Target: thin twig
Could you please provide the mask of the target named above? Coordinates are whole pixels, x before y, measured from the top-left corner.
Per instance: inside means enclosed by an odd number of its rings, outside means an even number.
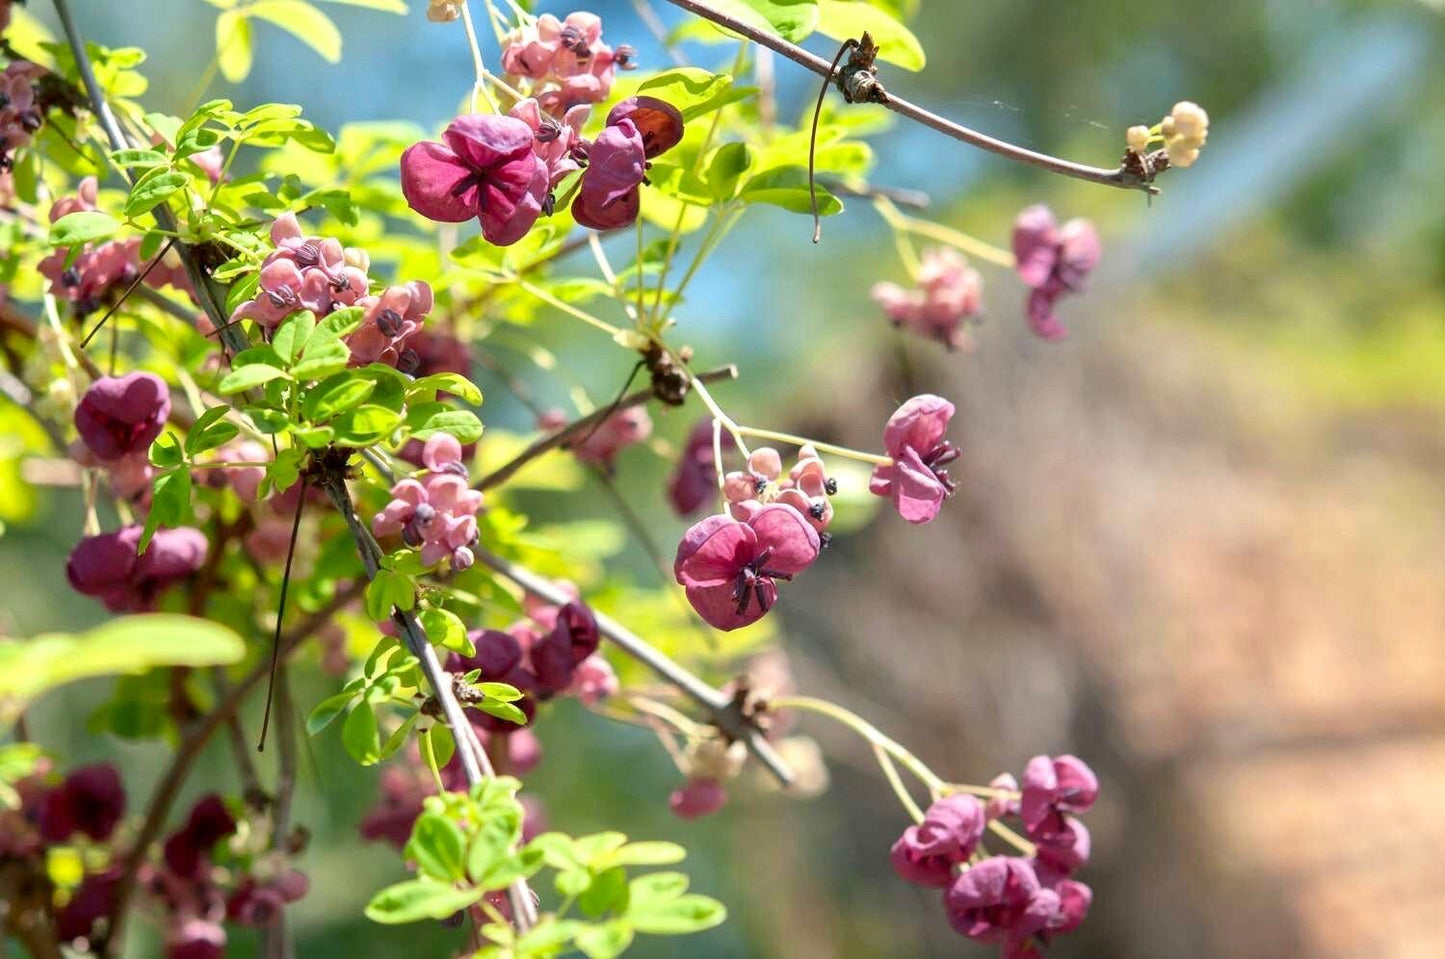
[[[733,740],[741,740],[783,786],[790,785],[794,778],[791,770],[759,732],[755,723],[731,697],[707,684],[657,649],[609,617],[593,611],[600,633],[633,658],[642,663],[708,711],[712,723]],[[549,580],[478,547],[472,547],[477,560],[548,603],[563,605],[574,600]]]
[[[276,633],[273,640],[268,689],[257,748],[257,752],[263,752],[268,732],[273,695],[277,679],[280,637],[295,550],[304,509],[309,482],[309,477],[302,476],[300,486],[279,594]]]
[[[1026,149],[973,130],[890,93],[882,101],[882,105],[892,111],[955,139],[1014,161],[1078,179],[1118,188],[1157,193],[1158,189],[1146,183],[1137,175],[1122,168],[1108,169],[1090,166]],[[822,77],[834,79],[835,74],[827,61],[792,43],[694,0],[666,0],[672,4],[768,48]]]
[[[529,462],[547,452],[565,446],[577,436],[586,432],[602,420],[618,411],[642,404],[654,397],[651,387],[645,387],[625,396],[614,405],[597,410],[572,422],[536,441],[507,463],[482,477],[474,485],[475,489],[486,490],[504,483]],[[736,379],[737,367],[731,365],[696,375],[696,379],[705,383],[714,381]]]

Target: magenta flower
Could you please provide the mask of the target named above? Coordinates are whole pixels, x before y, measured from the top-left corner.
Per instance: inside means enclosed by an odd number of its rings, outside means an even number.
[[[355,303],[365,309],[361,325],[345,338],[351,353],[351,366],[363,366],[377,362],[396,367],[404,372],[416,372],[421,358],[407,346],[409,339],[420,330],[434,303],[432,288],[424,281],[414,281],[389,287],[378,296],[365,296]]]
[[[1043,889],[1052,891],[1058,896],[1059,902],[1058,908],[1049,918],[1044,935],[1060,935],[1077,929],[1086,917],[1093,898],[1092,890],[1085,884],[1069,878],[1067,871],[1060,870],[1045,860],[1035,859],[1031,863]]]
[[[593,654],[584,659],[575,667],[571,684],[563,691],[567,694],[574,696],[586,706],[591,707],[608,697],[616,694],[620,687],[619,680],[615,671],[611,664],[599,654]]]
[[[356,264],[366,262],[365,255],[355,251],[351,257],[336,239],[304,235],[294,213],[286,212],[277,217],[269,232],[275,249],[268,255],[261,268],[257,290],[252,299],[239,305],[230,318],[231,322],[248,319],[272,330],[294,312],[304,309],[323,317],[341,306],[353,305],[367,294],[369,283],[365,268]]]
[[[215,921],[186,915],[168,929],[165,938],[165,959],[224,959],[227,935],[223,926]]]
[[[482,505],[482,494],[468,487],[460,442],[446,434],[435,434],[423,447],[422,458],[429,470],[421,479],[403,479],[394,485],[391,492],[393,499],[373,519],[373,531],[378,537],[400,533],[407,546],[421,546],[421,560],[428,567],[449,558],[453,569],[459,571],[470,567],[475,558],[470,548],[477,538],[476,514]]]
[[[549,695],[565,691],[573,684],[577,667],[594,655],[600,643],[600,634],[594,616],[585,604],[573,601],[557,609],[555,623],[548,635],[532,645],[528,654],[540,687],[544,694]]]
[[[894,283],[879,283],[872,288],[871,296],[883,309],[894,324],[919,336],[940,341],[950,349],[972,346],[965,325],[980,313],[982,308],[982,281],[978,271],[970,267],[963,256],[949,247],[924,251],[915,289],[906,290]]]
[[[623,449],[643,442],[651,435],[653,424],[645,409],[641,407],[632,407],[617,411],[583,435],[582,439],[571,447],[573,454],[582,462],[601,467],[610,472],[617,456]]]
[[[516,242],[529,231],[541,212],[549,184],[548,166],[534,152],[534,132],[527,123],[514,117],[493,115],[471,115],[455,118],[443,133],[444,142],[424,141],[411,145],[401,158],[402,189],[410,207],[425,217],[440,222],[459,222],[478,217],[483,235],[491,243],[502,247]]]
[[[77,831],[97,842],[104,842],[110,838],[125,812],[126,795],[118,772],[112,764],[101,763],[78,768],[69,774],[59,786],[45,794],[39,809],[38,825],[43,838],[50,842],[65,842]]]
[[[22,60],[14,60],[0,74],[0,174],[8,172],[13,164],[12,150],[28,145],[43,122],[43,114],[36,97],[36,80],[46,72],[38,65]],[[8,0],[0,10],[0,20],[8,20]],[[1,21],[0,30],[5,25]]]
[[[820,547],[819,535],[790,507],[775,504],[761,507],[745,523],[723,513],[706,518],[689,529],[680,542],[674,566],[676,581],[684,586],[689,602],[706,622],[725,632],[751,624],[767,613],[777,601],[776,580],[788,581],[815,561]]]
[[[136,554],[142,529],[138,524],[117,531],[84,538],[71,553],[66,568],[68,581],[76,591],[102,600],[111,612],[139,612],[153,609],[156,600],[165,589],[199,569],[205,560],[209,545],[203,533],[191,527],[158,530],[143,556]]]
[[[73,304],[77,313],[84,314],[95,311],[114,289],[133,280],[139,273],[138,253],[140,242],[137,238],[85,244],[73,262],[69,262],[70,249],[58,249],[40,261],[36,269],[50,281],[53,292]],[[76,195],[61,198],[52,205],[49,216],[52,223],[71,213],[96,210],[98,184],[95,177],[86,177],[78,185]]]
[[[690,778],[685,784],[674,791],[669,798],[669,805],[673,815],[685,820],[691,820],[715,813],[726,803],[727,797],[725,789],[717,780],[709,778]]]
[[[285,906],[300,900],[309,890],[309,880],[303,872],[293,869],[286,869],[268,881],[259,882],[249,876],[231,895],[226,904],[227,918],[242,925],[258,928],[269,927],[280,918]]]
[[[1027,305],[1027,315],[1031,330],[1042,339],[1050,341],[1062,338],[1068,332],[1054,317],[1054,305],[1063,294],[1081,291],[1086,277],[1099,263],[1101,256],[1100,240],[1092,223],[1082,218],[1071,219],[1060,227],[1048,207],[1036,204],[1023,210],[1016,219],[1013,234],[1013,247],[1016,259],[1016,271],[1025,284],[1032,288]]]
[[[949,401],[931,394],[923,394],[907,401],[890,418],[884,429],[884,446],[893,463],[876,466],[870,480],[870,492],[893,500],[896,510],[908,522],[919,524],[930,522],[936,517],[944,500],[952,495],[957,484],[949,478],[946,466],[960,455],[958,449],[943,438],[956,408]]]
[[[682,138],[684,125],[681,113],[667,102],[639,95],[622,101],[609,113],[606,126],[587,150],[588,164],[572,207],[574,219],[583,226],[599,230],[609,230],[629,225],[635,221],[640,207],[640,185],[645,181],[648,162],[675,146]]]
[[[1018,956],[1034,935],[1043,930],[1059,908],[1059,896],[1055,891],[1043,889],[1029,862],[1015,857],[994,856],[969,868],[956,878],[945,894],[944,903],[950,923],[957,932],[977,942],[988,944],[1004,944],[1004,956]]]
[[[115,461],[134,454],[144,454],[161,432],[171,407],[169,390],[164,381],[154,374],[136,371],[120,377],[100,377],[89,387],[76,409],[74,420],[82,441],[95,457],[104,462]]]
[[[1053,758],[1040,755],[1030,760],[1024,771],[1019,815],[1030,837],[1046,836],[1064,831],[1064,813],[1083,813],[1092,807],[1098,796],[1099,787],[1097,778],[1085,762],[1072,755],[1063,755]]]
[[[667,495],[672,508],[681,516],[690,515],[702,507],[717,492],[717,465],[715,461],[713,439],[713,424],[711,418],[704,418],[697,423],[689,433],[678,461],[669,477]],[[730,432],[722,431],[720,445],[725,452],[736,447]]]
[[[632,51],[622,46],[615,51],[601,41],[602,23],[594,13],[574,12],[561,21],[551,14],[543,14],[532,24],[513,32],[505,41],[502,53],[502,67],[511,76],[532,79],[534,93],[548,112],[558,115],[577,105],[601,102],[609,96],[617,67],[630,68]]]
[[[190,879],[198,877],[209,861],[210,854],[219,841],[236,833],[238,824],[219,795],[212,793],[204,796],[193,806],[183,827],[170,835],[163,844],[162,853],[166,866],[177,878]]]
[[[982,804],[972,796],[959,794],[946,797],[932,804],[921,823],[907,828],[891,849],[891,860],[896,872],[905,880],[919,885],[943,888],[952,883],[954,866],[967,862],[981,839],[986,822]]]
[[[113,865],[105,871],[87,874],[79,886],[73,891],[69,900],[56,916],[56,935],[62,942],[69,943],[81,937],[91,937],[95,922],[110,915],[114,905],[115,893],[119,883],[121,871],[118,865]]]
[[[1034,838],[1036,845],[1036,856],[1039,863],[1046,864],[1067,877],[1088,863],[1091,851],[1091,836],[1083,821],[1071,816],[1063,816],[1056,822],[1056,827],[1048,831],[1036,831]]]
[[[581,169],[574,147],[582,141],[581,133],[590,111],[589,106],[577,106],[568,110],[560,121],[543,112],[537,100],[529,98],[519,102],[509,111],[509,115],[525,122],[533,132],[534,153],[548,166],[549,189],[556,187],[568,174]]]

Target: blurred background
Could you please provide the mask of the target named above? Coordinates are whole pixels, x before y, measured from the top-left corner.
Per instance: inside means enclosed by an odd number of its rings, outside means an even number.
[[[1017,281],[984,265],[988,314],[972,354],[899,339],[867,297],[873,281],[904,278],[883,222],[861,201],[830,223],[818,248],[803,217],[752,213],[692,288],[680,332],[705,366],[737,361],[744,377],[717,395],[740,419],[870,449],[898,400],[928,390],[954,399],[962,487],[935,524],[912,529],[890,514],[844,538],[787,594],[778,624],[801,688],[861,712],[951,778],[981,783],[1039,753],[1077,752],[1101,774],[1104,795],[1093,814],[1092,918],[1050,952],[1057,957],[1443,957],[1445,830],[1445,441],[1445,17],[1438,4],[1290,0],[1144,3],[1139,0],[924,0],[915,28],[930,56],[922,75],[884,68],[890,88],[970,125],[1027,146],[1109,166],[1129,124],[1154,122],[1181,98],[1207,107],[1213,135],[1196,168],[1163,178],[1156,200],[1048,176],[902,125],[878,139],[875,184],[927,191],[931,216],[1004,246],[1016,211],[1037,200],[1100,224],[1106,256],[1088,294],[1062,307],[1070,338],[1048,345],[1027,334]],[[949,931],[933,895],[895,880],[886,853],[906,821],[863,744],[838,728],[803,719],[828,754],[832,788],[805,802],[740,785],[721,815],[690,825],[668,816],[665,799],[679,777],[652,738],[561,705],[539,731],[548,757],[528,784],[548,799],[553,825],[578,833],[602,827],[687,843],[695,887],[729,903],[727,925],[689,940],[639,942],[635,955],[721,957],[988,956]],[[453,114],[472,74],[460,30],[427,23],[416,0],[409,18],[330,7],[345,36],[344,64],[329,68],[293,38],[259,24],[257,69],[241,88],[210,87],[241,102],[298,101],[320,125],[403,117],[433,130]],[[332,736],[316,737],[296,813],[316,834],[305,861],[314,890],[294,911],[300,956],[439,954],[457,935],[438,928],[372,926],[359,913],[373,890],[403,874],[392,850],[359,842],[355,827],[375,793],[376,770],[357,770]],[[21,635],[99,620],[100,609],[66,590],[61,566],[80,523],[73,499],[24,494],[8,481],[0,553],[5,630]],[[209,61],[215,9],[197,0],[74,1],[90,39],[148,50],[149,107],[180,112]],[[81,718],[105,695],[102,683],[47,698],[31,718],[41,741],[79,759],[120,756],[136,803],[163,762],[162,750],[88,735]],[[532,328],[600,401],[618,388],[631,362],[559,319]],[[660,496],[667,460],[637,448],[620,461],[618,486],[663,545],[683,529]],[[664,60],[627,1],[594,2],[611,42],[633,42],[648,67]],[[558,502],[529,497],[529,510],[611,519],[612,501],[592,482]],[[487,425],[529,430],[531,416],[481,371]],[[816,81],[783,61],[778,67],[783,115],[808,109]],[[609,563],[656,584],[644,550],[629,541]],[[192,789],[230,783],[227,752],[213,751]],[[676,444],[692,424],[693,410],[657,417],[659,436]],[[313,673],[297,696],[313,704],[337,683]],[[564,389],[521,370],[539,396],[561,400]],[[700,46],[689,52],[714,67],[731,53]],[[237,956],[254,944],[237,930]]]

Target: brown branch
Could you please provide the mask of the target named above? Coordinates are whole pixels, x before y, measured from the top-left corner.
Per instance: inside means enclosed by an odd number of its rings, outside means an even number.
[[[485,490],[501,485],[528,463],[547,452],[562,447],[579,435],[584,435],[593,427],[616,412],[645,403],[655,397],[651,387],[645,387],[623,397],[618,402],[599,409],[590,414],[572,422],[536,441],[510,461],[492,472],[482,477],[474,485],[474,489]],[[737,378],[737,368],[731,365],[696,375],[697,380],[704,383]]]
[[[877,101],[889,110],[955,139],[1014,161],[1078,179],[1118,188],[1157,193],[1158,189],[1146,183],[1140,176],[1123,168],[1109,169],[1090,166],[1026,149],[973,130],[921,107],[907,100],[880,90]],[[695,0],[666,0],[671,4],[768,48],[826,79],[841,80],[846,73],[846,68],[835,73],[826,60],[776,35],[753,26]]]

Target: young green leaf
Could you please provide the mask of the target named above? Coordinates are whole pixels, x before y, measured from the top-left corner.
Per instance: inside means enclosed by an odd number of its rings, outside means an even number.
[[[343,691],[323,700],[314,707],[306,721],[306,727],[309,734],[315,735],[329,726],[356,698],[358,690]]]
[[[363,702],[357,704],[348,714],[343,725],[342,736],[343,744],[348,754],[361,765],[372,765],[380,759],[380,746],[378,725],[370,705]]]
[[[631,923],[624,919],[618,918],[598,924],[584,926],[575,933],[575,946],[590,959],[611,959],[622,954],[633,943],[634,931]]]
[[[301,40],[329,63],[338,63],[341,56],[342,39],[339,30],[327,15],[305,0],[258,0],[247,9],[249,16],[270,22]]]
[[[265,364],[253,364],[234,369],[221,379],[217,389],[223,395],[230,395],[241,392],[278,378],[291,379],[291,377],[285,370]]]
[[[253,59],[251,27],[249,20],[243,11],[225,10],[217,19],[215,34],[215,48],[218,68],[228,82],[237,83],[246,78],[251,70]]]
[[[402,924],[428,919],[439,920],[444,919],[480,900],[485,893],[480,889],[458,889],[447,883],[422,879],[399,883],[382,890],[370,901],[365,910],[366,917],[380,924]]]
[[[697,932],[719,925],[726,919],[726,910],[722,903],[703,895],[687,894],[676,898],[629,909],[626,917],[638,932],[657,935],[679,935]]]
[[[464,877],[465,839],[459,827],[447,816],[434,812],[425,812],[415,820],[411,836],[403,852],[404,857],[415,862],[420,872],[432,878],[444,881],[455,881]]]
[[[587,889],[578,897],[578,906],[584,914],[590,918],[598,918],[609,912],[625,912],[628,906],[629,890],[625,868],[613,867],[602,872],[594,877]]]
[[[879,58],[903,69],[915,72],[924,69],[926,58],[922,45],[911,31],[888,12],[863,0],[818,0],[820,16],[816,31],[830,38],[841,42],[850,38],[855,39],[867,32],[879,47]]]
[[[148,212],[185,187],[189,182],[189,178],[186,174],[172,171],[167,168],[158,167],[148,171],[134,183],[123,210],[127,217],[133,218]]]
[[[68,247],[104,239],[113,235],[121,227],[118,221],[106,214],[98,211],[78,211],[63,216],[51,225],[49,233],[49,244],[54,247]]]

